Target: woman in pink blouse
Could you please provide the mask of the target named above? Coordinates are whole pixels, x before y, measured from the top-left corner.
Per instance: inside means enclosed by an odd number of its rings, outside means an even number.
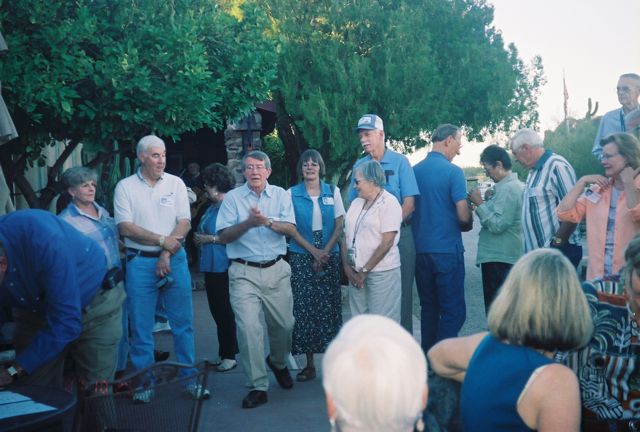
[[[579,223],[586,217],[588,252],[587,279],[611,279],[617,276],[624,264],[624,249],[640,229],[640,177],[636,177],[640,166],[640,144],[635,137],[627,133],[614,133],[602,139],[602,165],[606,175],[587,175],[579,179],[574,187],[560,203],[557,209],[558,216],[561,221]]]

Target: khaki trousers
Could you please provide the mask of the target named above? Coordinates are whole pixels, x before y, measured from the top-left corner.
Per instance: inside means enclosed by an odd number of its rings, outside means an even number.
[[[253,267],[243,264],[232,262],[228,272],[230,285],[230,301],[235,315],[240,356],[240,360],[248,380],[248,386],[253,390],[267,391],[269,384],[266,368],[264,345],[264,329],[260,319],[260,310],[264,312],[270,348],[270,359],[277,368],[286,368],[286,359],[291,349],[292,339],[292,332],[294,325],[292,292],[290,282],[291,269],[287,261],[281,260],[272,266],[264,269]]]
[[[118,346],[122,333],[122,304],[126,297],[123,282],[110,290],[100,289],[90,304],[85,309],[82,314],[82,328],[79,337],[65,348],[59,355],[30,374],[20,378],[16,384],[32,384],[63,387],[64,360],[69,352],[74,360],[78,378],[86,384],[93,381],[104,380],[111,381],[114,376],[117,362]],[[27,310],[14,308],[13,312],[16,323],[14,343],[17,353],[24,351],[38,332],[47,328],[46,317]]]
[[[353,316],[361,314],[375,314],[385,316],[392,319],[400,324],[401,296],[401,271],[399,266],[397,268],[385,271],[374,271],[367,274],[363,288],[357,288],[350,284],[348,290],[350,308]]]

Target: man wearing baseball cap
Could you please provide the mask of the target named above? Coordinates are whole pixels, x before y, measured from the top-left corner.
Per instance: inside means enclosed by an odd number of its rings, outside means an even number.
[[[353,167],[352,172],[361,164],[374,159],[380,163],[385,173],[386,181],[384,188],[396,197],[402,208],[403,220],[398,247],[400,251],[402,288],[401,309],[401,325],[412,334],[412,314],[413,304],[412,295],[415,267],[415,248],[413,236],[409,222],[415,207],[415,196],[419,195],[419,191],[413,170],[408,160],[405,156],[386,147],[383,121],[377,114],[363,114],[359,120],[355,129],[358,134],[365,156],[356,161]],[[352,175],[348,198],[350,202],[357,196],[354,186],[354,179]]]

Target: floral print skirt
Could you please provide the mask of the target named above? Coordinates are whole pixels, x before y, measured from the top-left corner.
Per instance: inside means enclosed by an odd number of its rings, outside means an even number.
[[[313,267],[314,258],[311,254],[290,252],[289,257],[289,262],[291,266],[291,281],[293,296],[293,311],[295,319],[295,325],[293,333],[292,354],[301,354],[309,352],[322,353],[338,332],[342,324],[342,309],[340,279],[340,259],[338,253],[331,254],[327,265],[318,273],[314,272]],[[322,244],[322,231],[314,231],[314,246],[320,248]]]

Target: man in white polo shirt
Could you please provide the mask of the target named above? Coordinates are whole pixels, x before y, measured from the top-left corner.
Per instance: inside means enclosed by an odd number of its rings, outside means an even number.
[[[154,363],[154,343],[152,332],[158,295],[163,297],[167,315],[172,328],[176,358],[179,363],[193,364],[195,360],[194,345],[191,281],[186,254],[182,244],[190,228],[190,210],[186,186],[180,178],[164,172],[166,161],[166,150],[164,142],[158,136],[150,135],[142,138],[136,146],[140,167],[136,173],[120,181],[116,187],[114,198],[114,215],[121,235],[125,237],[127,261],[126,280],[127,302],[132,335],[130,353],[131,363],[136,371]],[[197,393],[199,397],[208,398],[207,390]]]

